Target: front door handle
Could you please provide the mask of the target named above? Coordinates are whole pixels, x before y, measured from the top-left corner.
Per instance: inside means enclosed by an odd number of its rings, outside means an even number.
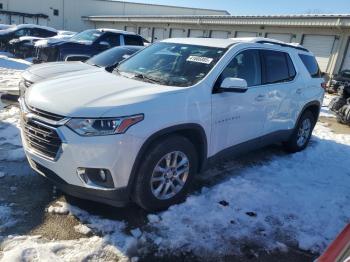
[[[297,94],[301,94],[302,93],[302,89],[300,88],[299,87],[296,91]]]
[[[256,97],[255,98],[256,101],[263,101],[265,99],[265,95],[259,94],[261,95],[259,95]]]

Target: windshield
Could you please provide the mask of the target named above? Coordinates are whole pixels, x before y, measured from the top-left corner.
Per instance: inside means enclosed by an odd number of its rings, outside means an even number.
[[[103,34],[103,32],[96,30],[95,30],[91,29],[93,30],[86,30],[73,36],[70,40],[78,42],[86,42],[91,43],[93,42]]]
[[[116,47],[105,51],[95,56],[94,56],[85,62],[91,65],[96,65],[102,67],[108,67],[114,65],[127,58],[138,50],[139,49],[132,49],[132,50],[122,47]]]
[[[168,85],[185,87],[190,86],[195,84],[205,77],[221,57],[227,49],[192,45],[173,43],[169,43],[159,42],[161,43],[156,43],[141,51],[131,58],[120,64],[117,70],[120,74],[136,78],[145,81],[150,81],[159,83],[164,85]]]

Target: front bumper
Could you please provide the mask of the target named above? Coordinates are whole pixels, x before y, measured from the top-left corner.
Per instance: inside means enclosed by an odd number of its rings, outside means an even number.
[[[63,191],[71,195],[116,206],[120,206],[128,200],[131,183],[129,183],[134,163],[138,152],[144,140],[127,134],[106,136],[88,137],[83,137],[78,135],[64,125],[55,128],[62,142],[61,147],[55,159],[50,159],[36,152],[27,142],[23,127],[21,131],[23,146],[30,164],[33,169],[53,182]],[[106,188],[85,183],[77,173],[78,168],[101,168],[109,170],[113,180],[114,188]]]
[[[122,207],[126,205],[130,202],[130,191],[128,187],[120,188],[106,191],[87,188],[82,187],[69,184],[59,177],[57,174],[41,165],[32,160],[28,158],[30,164],[33,169],[38,173],[46,178],[58,188],[63,192],[69,195],[83,199],[94,201],[109,205],[118,207]]]

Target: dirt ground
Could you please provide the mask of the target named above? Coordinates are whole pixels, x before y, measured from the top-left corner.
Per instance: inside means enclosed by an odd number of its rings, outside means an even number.
[[[51,214],[45,211],[48,206],[58,199],[65,201],[84,209],[93,214],[110,219],[122,220],[126,221],[129,227],[139,227],[147,223],[147,213],[134,205],[130,205],[124,208],[116,208],[107,206],[62,195],[60,192],[55,190],[52,185],[42,177],[34,173],[26,162],[0,162],[0,169],[9,174],[18,169],[19,164],[21,175],[17,172],[16,176],[8,175],[0,179],[0,201],[11,204],[15,211],[18,210],[18,216],[14,218],[20,221],[15,227],[8,228],[2,235],[18,234],[35,235],[41,235],[47,239],[64,240],[75,239],[87,236],[76,232],[73,227],[78,224],[78,220],[74,217],[70,215],[61,215]],[[258,247],[250,246],[242,247],[243,254],[239,256],[217,257],[208,258],[208,261],[267,261],[271,262],[278,261],[314,261],[318,255],[302,251],[294,247],[289,247],[289,252],[280,252],[268,253]],[[271,157],[277,154],[285,154],[279,146],[271,146],[232,161],[236,164],[249,165],[260,163],[266,161]],[[195,183],[193,190],[196,190],[204,186],[208,186],[218,183],[225,175],[230,165],[230,161],[220,164],[217,173],[206,172],[200,176]],[[327,124],[334,132],[339,133],[350,134],[350,127],[337,123],[335,118],[321,117],[319,121]],[[201,260],[190,255],[186,255],[179,257],[165,257],[161,258],[155,257],[152,254],[141,261],[197,261]]]

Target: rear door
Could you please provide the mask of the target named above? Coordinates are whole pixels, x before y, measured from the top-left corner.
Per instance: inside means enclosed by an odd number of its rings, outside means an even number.
[[[263,67],[262,82],[267,92],[263,98],[265,102],[267,118],[264,127],[264,134],[269,134],[274,132],[287,130],[294,127],[294,118],[295,112],[298,108],[299,99],[297,99],[297,96],[301,91],[302,86],[299,86],[302,79],[297,84],[296,80],[298,76],[294,64],[290,55],[286,52],[274,50],[261,50],[261,55]]]

